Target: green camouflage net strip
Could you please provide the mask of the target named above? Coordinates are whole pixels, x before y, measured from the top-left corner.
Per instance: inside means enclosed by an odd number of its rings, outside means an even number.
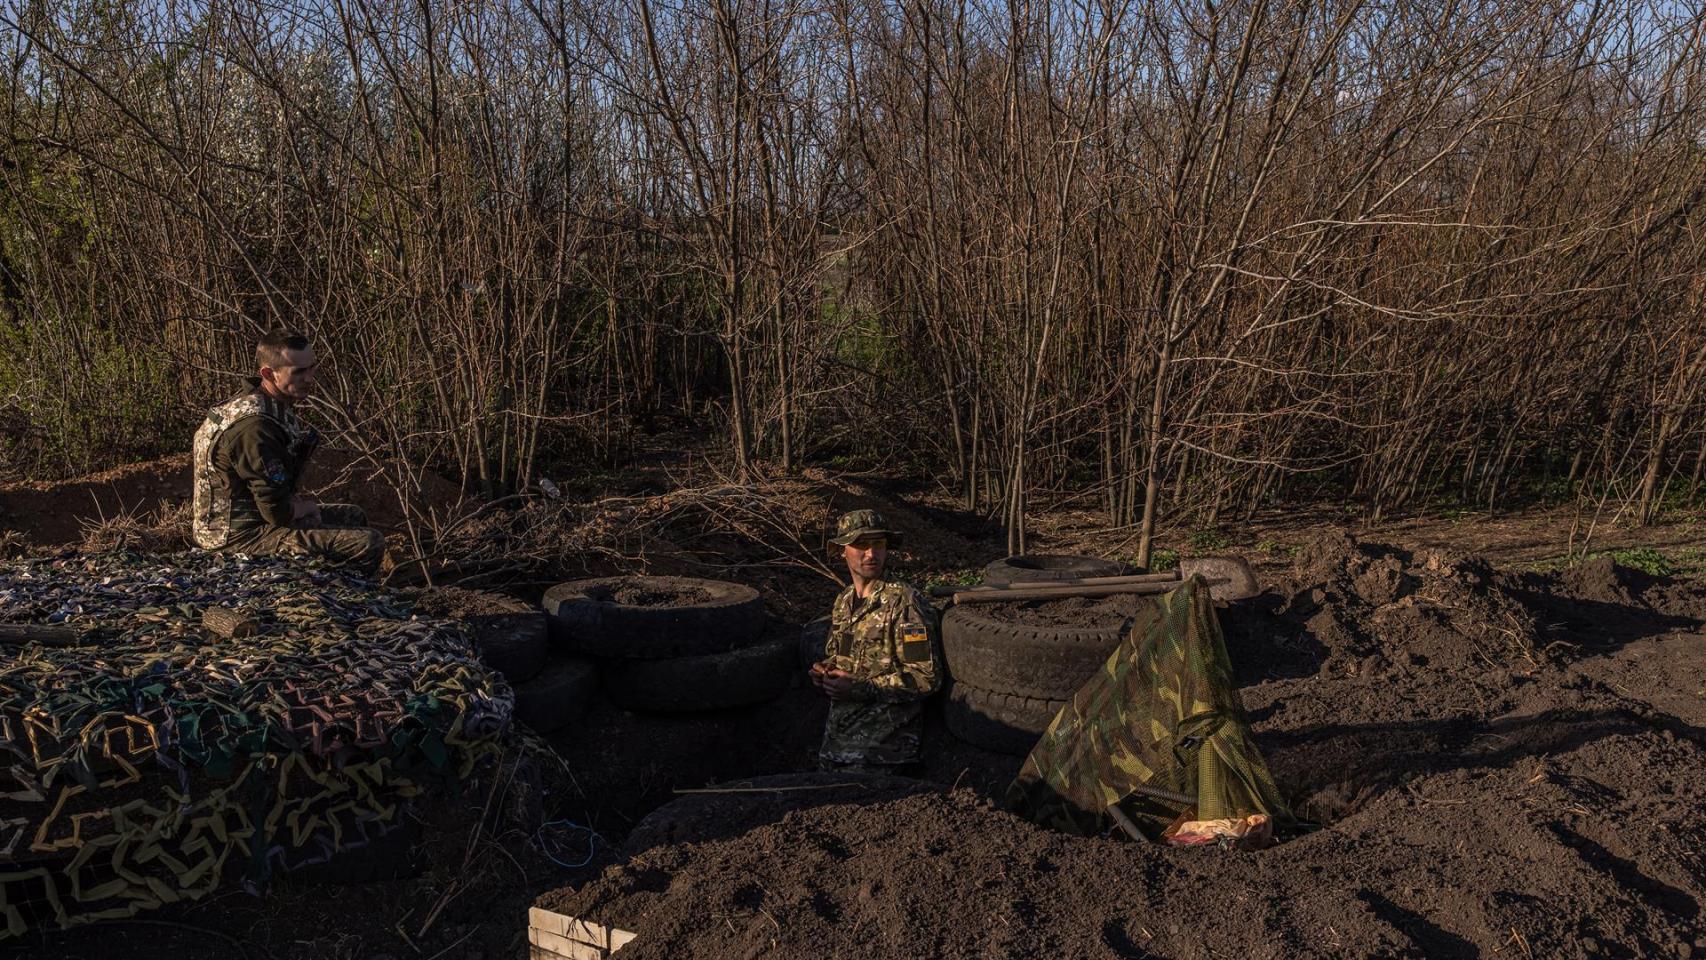
[[[411,618],[408,607],[351,574],[298,561],[193,552],[161,558],[118,552],[0,564],[0,623],[66,624],[83,632],[81,645],[0,647],[0,940],[19,935],[33,922],[74,923],[113,918],[201,896],[236,878],[256,888],[275,870],[302,867],[364,844],[398,825],[402,804],[425,789],[454,787],[498,755],[514,702],[507,683],[479,663],[469,639],[454,622]],[[258,636],[221,640],[201,628],[201,615],[210,604],[234,607],[261,620]]]

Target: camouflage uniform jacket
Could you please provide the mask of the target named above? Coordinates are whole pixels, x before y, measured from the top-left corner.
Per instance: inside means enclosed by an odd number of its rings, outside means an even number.
[[[942,671],[937,661],[935,610],[921,593],[904,583],[879,581],[868,596],[861,601],[849,586],[835,600],[826,650],[828,663],[852,674],[857,679],[848,698],[832,701],[820,756],[833,764],[897,764],[913,762],[919,758],[924,700],[941,685]]]
[[[304,426],[291,408],[257,389],[226,401],[210,410],[194,438],[193,534],[198,545],[209,550],[226,546],[235,532],[264,527],[289,527],[293,519],[291,501],[304,466],[319,442],[318,433]]]

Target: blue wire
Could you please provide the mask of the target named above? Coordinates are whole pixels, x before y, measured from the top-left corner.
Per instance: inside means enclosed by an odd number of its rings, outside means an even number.
[[[536,832],[534,838],[536,844],[543,854],[559,866],[568,869],[576,869],[590,864],[596,853],[596,842],[599,838],[599,834],[589,826],[584,826],[567,819],[544,822]],[[579,831],[584,831],[588,836],[588,853],[586,858],[577,863],[567,863],[557,858],[542,838],[546,829],[557,826],[567,826]]]

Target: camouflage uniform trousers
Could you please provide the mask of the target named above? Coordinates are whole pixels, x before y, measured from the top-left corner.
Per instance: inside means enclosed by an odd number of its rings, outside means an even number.
[[[263,527],[232,531],[229,541],[222,549],[227,552],[263,555],[321,558],[337,564],[351,566],[370,578],[377,572],[385,549],[383,534],[368,525],[365,513],[359,506],[344,504],[320,504],[321,525],[313,528],[285,527]]]
[[[849,672],[856,680],[847,698],[832,702],[819,755],[820,767],[827,770],[887,770],[910,767],[920,761],[925,699],[941,686],[942,672],[936,658],[936,617],[926,597],[901,582],[877,582],[868,598],[861,601],[850,587],[842,592],[833,607],[825,664]]]

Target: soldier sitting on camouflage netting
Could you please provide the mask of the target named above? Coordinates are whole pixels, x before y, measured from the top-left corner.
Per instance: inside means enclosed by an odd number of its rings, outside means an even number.
[[[194,437],[194,541],[205,549],[254,555],[313,556],[352,566],[371,577],[378,569],[385,548],[382,534],[366,525],[365,513],[355,505],[325,504],[297,492],[300,476],[319,442],[318,433],[301,422],[293,408],[313,393],[317,359],[305,336],[270,332],[259,341],[256,351],[259,373],[250,390],[213,408]]]
[[[819,757],[824,769],[896,770],[919,761],[924,700],[941,685],[942,674],[935,657],[935,612],[923,594],[903,582],[883,580],[888,546],[899,542],[900,533],[889,529],[875,510],[859,510],[841,516],[833,542],[840,545],[853,583],[835,599],[825,658],[810,669],[813,681],[832,700]]]

